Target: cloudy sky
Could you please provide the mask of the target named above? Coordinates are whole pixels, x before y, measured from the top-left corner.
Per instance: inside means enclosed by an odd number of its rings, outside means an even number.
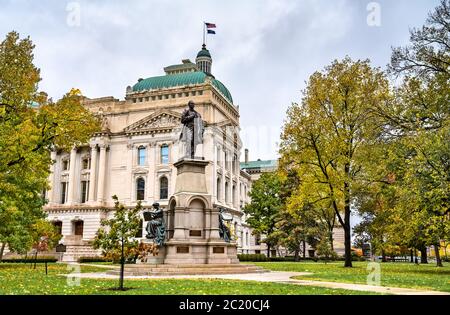
[[[112,96],[124,99],[126,85],[133,85],[138,79],[163,74],[162,67],[177,63],[186,58],[193,60],[202,43],[202,21],[217,23],[216,35],[208,36],[208,46],[213,57],[213,74],[227,86],[240,110],[243,142],[250,150],[250,159],[271,159],[277,156],[276,146],[287,107],[293,102],[298,101],[309,75],[327,65],[334,59],[348,55],[355,59],[370,58],[374,65],[384,67],[389,62],[391,46],[406,45],[409,37],[409,28],[421,26],[430,10],[437,6],[439,0],[388,0],[375,2],[362,0],[249,0],[205,1],[201,0],[143,1],[70,1],[56,0],[50,1],[0,0],[0,39],[9,31],[16,30],[23,36],[30,36],[35,44],[35,62],[41,69],[42,80],[40,88],[56,99],[73,87],[77,87],[88,97]]]

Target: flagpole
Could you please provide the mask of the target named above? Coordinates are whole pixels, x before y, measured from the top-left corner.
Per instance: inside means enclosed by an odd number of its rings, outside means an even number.
[[[206,24],[203,20],[203,45],[207,45],[205,43],[205,34]]]

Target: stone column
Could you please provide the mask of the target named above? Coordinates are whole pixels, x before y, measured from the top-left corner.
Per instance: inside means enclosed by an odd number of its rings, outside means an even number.
[[[77,151],[75,147],[71,150],[70,158],[70,162],[69,181],[68,193],[67,204],[73,204],[74,202],[74,197],[75,187],[76,183],[75,180],[76,172],[75,174],[76,166],[76,157]]]
[[[146,189],[147,193],[146,196],[146,200],[152,200],[152,203],[159,198],[159,191],[156,190],[156,187],[159,187],[158,179],[156,175],[156,165],[160,164],[158,158],[159,158],[157,149],[158,147],[156,142],[152,141],[146,146],[147,150],[147,157],[146,161],[148,168],[148,172],[146,180]]]
[[[225,147],[222,147],[221,154],[222,158],[221,159],[222,163],[221,164],[222,170],[221,191],[221,201],[223,201],[224,205],[226,202],[225,198],[226,194],[225,192],[225,188],[226,176],[225,178],[226,169],[225,164],[226,166],[225,155]]]
[[[186,239],[185,226],[186,221],[185,218],[185,211],[184,207],[179,207],[177,206],[174,211],[174,230],[173,239]]]
[[[101,203],[105,201],[104,193],[105,187],[105,181],[106,161],[106,153],[107,145],[105,144],[101,144],[99,145],[100,149],[99,164],[98,185],[98,190],[97,201]]]
[[[217,152],[217,146],[215,145],[213,145],[213,151],[214,149],[213,158],[213,166],[212,187],[212,191],[211,195],[213,196],[213,202],[218,202],[217,193],[217,163],[218,159]]]
[[[133,169],[134,163],[133,165],[134,157],[134,152],[135,148],[133,144],[132,143],[128,143],[126,147],[128,151],[127,154],[127,166],[128,174],[127,172],[128,179],[127,177],[128,186],[127,190],[129,193],[128,197],[126,201],[128,201],[128,203],[130,203],[135,200],[134,196],[135,192],[133,188],[134,187],[133,182]]]
[[[229,188],[228,196],[229,194],[229,199],[228,203],[232,208],[233,202],[233,169],[232,165],[233,155],[230,151],[228,164],[229,170],[229,174],[230,180],[228,190]]]
[[[50,187],[48,191],[47,192],[47,196],[49,204],[53,204],[55,200],[54,196],[55,192],[56,183],[55,178],[56,180],[55,171],[55,167],[56,151],[51,151],[51,157],[52,163],[50,167],[50,171],[49,182]]]
[[[96,199],[95,198],[95,192],[97,185],[97,145],[92,143],[91,148],[91,160],[89,188],[88,202],[91,203],[95,203]]]
[[[236,177],[236,209],[239,210],[240,210],[240,203],[241,197],[240,184],[241,186],[240,179],[240,172],[239,172]]]

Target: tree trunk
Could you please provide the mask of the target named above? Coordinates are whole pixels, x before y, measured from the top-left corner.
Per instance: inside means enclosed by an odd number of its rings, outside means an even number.
[[[387,262],[386,255],[384,249],[382,251],[382,262]]]
[[[329,241],[331,250],[334,251],[334,247],[333,240],[334,242],[333,234],[333,230],[332,228],[329,232]]]
[[[303,258],[306,258],[306,242],[307,241],[303,240]]]
[[[435,244],[434,246],[436,259],[437,267],[443,267],[442,261],[441,259],[439,250],[440,248],[438,244]]]
[[[271,248],[269,244],[267,244],[267,257],[270,258],[270,250]]]
[[[6,243],[2,243],[0,250],[0,262],[2,261],[5,247],[6,245]]]
[[[351,232],[350,217],[351,213],[350,204],[351,203],[350,198],[350,187],[348,181],[350,170],[350,165],[346,163],[345,168],[345,172],[347,179],[344,183],[344,194],[345,198],[344,205],[344,234],[345,240],[344,238],[345,252],[345,262],[344,267],[352,267],[351,246]]]
[[[413,249],[411,249],[410,252],[410,262],[413,263],[414,263],[414,258],[413,255],[414,257],[413,253]]]
[[[124,255],[124,242],[122,238],[121,249],[121,258],[120,262],[121,264],[120,273],[119,286],[119,290],[124,290],[123,284],[124,280],[124,266],[125,262]]]
[[[346,227],[344,228],[345,240],[345,260],[344,267],[352,267],[351,247],[351,237],[350,226],[349,226],[346,221]]]
[[[427,250],[426,246],[422,246],[420,250],[421,254],[421,264],[428,264],[427,255]]]
[[[34,264],[34,268],[32,269],[36,269],[36,265],[38,252],[36,249]]]
[[[297,263],[299,260],[299,249],[296,249],[294,253],[294,259]]]

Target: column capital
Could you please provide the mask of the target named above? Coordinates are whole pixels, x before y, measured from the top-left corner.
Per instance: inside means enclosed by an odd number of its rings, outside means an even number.
[[[105,149],[109,148],[109,144],[104,143],[101,143],[99,144],[98,145],[100,149]]]
[[[91,149],[96,149],[97,147],[97,143],[92,143],[90,144],[89,145]]]

